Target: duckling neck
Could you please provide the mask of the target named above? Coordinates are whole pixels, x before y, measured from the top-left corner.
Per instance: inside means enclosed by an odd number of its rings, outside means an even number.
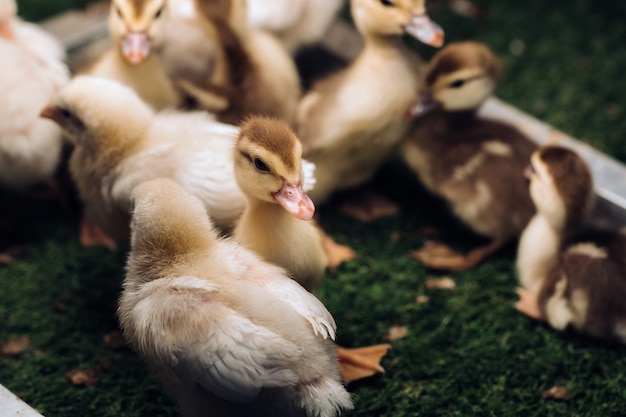
[[[372,34],[364,34],[363,36],[365,41],[364,52],[368,53],[375,51],[385,51],[404,50],[406,47],[403,42],[401,36],[384,36]]]
[[[517,261],[517,270],[520,284],[527,289],[533,292],[537,292],[540,288],[551,268],[557,264],[560,249],[563,239],[563,231],[559,230],[552,225],[548,218],[540,214],[536,214],[531,220],[524,231],[519,241]]]

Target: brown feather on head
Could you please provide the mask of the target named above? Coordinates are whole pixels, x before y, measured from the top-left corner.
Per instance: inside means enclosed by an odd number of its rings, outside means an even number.
[[[240,140],[245,137],[251,142],[256,144],[264,148],[277,155],[281,160],[285,166],[291,169],[295,168],[300,162],[295,160],[295,155],[293,150],[299,140],[291,130],[286,123],[274,118],[254,116],[249,118],[241,124]]]
[[[575,230],[583,223],[589,210],[593,197],[593,180],[588,166],[584,160],[574,151],[560,146],[546,146],[538,151],[540,160],[545,164],[559,194],[567,210],[567,216],[565,224],[565,230]]]

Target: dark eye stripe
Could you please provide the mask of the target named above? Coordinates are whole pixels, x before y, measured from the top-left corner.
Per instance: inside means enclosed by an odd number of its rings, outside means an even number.
[[[380,0],[381,4],[382,4],[387,7],[395,7],[395,5],[392,1],[388,0]]]

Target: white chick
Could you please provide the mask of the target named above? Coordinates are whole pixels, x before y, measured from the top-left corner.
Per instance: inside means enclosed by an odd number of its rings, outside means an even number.
[[[202,200],[213,221],[221,228],[230,229],[243,210],[247,201],[235,181],[232,154],[238,130],[235,126],[218,123],[204,112],[189,113],[174,111],[155,112],[137,96],[132,89],[116,81],[98,77],[78,76],[62,89],[43,114],[57,122],[75,146],[70,162],[70,171],[79,191],[87,219],[96,224],[115,241],[127,240],[131,192],[135,186],[147,180],[162,177],[173,179]],[[82,238],[84,245],[104,244],[111,247],[110,242],[91,241],[87,230]]]
[[[22,188],[51,179],[60,160],[62,144],[61,131],[52,122],[39,118],[39,112],[48,102],[54,93],[68,80],[69,72],[64,62],[65,52],[61,44],[50,35],[35,25],[24,22],[15,16],[16,5],[14,0],[0,0],[0,56],[2,56],[2,65],[0,69],[0,92],[3,98],[0,104],[0,184],[12,188]]]
[[[335,322],[321,302],[288,277],[286,271],[263,261],[243,247],[227,239],[220,239],[205,212],[202,202],[170,180],[158,179],[141,184],[134,190],[131,247],[123,290],[118,312],[126,339],[157,373],[167,389],[176,401],[183,417],[220,416],[273,416],[332,417],[353,406],[350,396],[340,382],[336,355],[331,340],[335,335]]]

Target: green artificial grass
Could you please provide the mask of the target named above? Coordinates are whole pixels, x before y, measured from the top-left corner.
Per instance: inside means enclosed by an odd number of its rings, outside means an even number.
[[[338,344],[349,347],[380,343],[391,326],[407,326],[407,337],[391,342],[393,348],[382,361],[387,373],[350,385],[357,407],[345,416],[384,416],[605,417],[626,415],[626,348],[595,341],[567,332],[562,334],[522,316],[514,310],[516,278],[514,268],[515,247],[510,247],[471,272],[445,274],[457,282],[454,290],[428,289],[426,279],[445,275],[425,269],[406,254],[423,243],[422,227],[440,228],[443,240],[465,250],[481,241],[451,218],[442,203],[428,195],[396,158],[387,164],[371,186],[401,204],[402,214],[365,224],[340,214],[333,203],[320,209],[322,226],[339,242],[350,244],[360,256],[327,275],[317,293],[338,321]],[[24,257],[9,266],[0,266],[0,342],[28,335],[33,346],[16,357],[0,356],[0,382],[48,417],[98,416],[107,417],[176,416],[171,400],[164,396],[157,381],[130,349],[109,350],[103,343],[104,335],[117,329],[115,306],[123,278],[127,247],[121,247],[113,253],[103,249],[84,249],[77,243],[79,211],[74,202],[64,206],[34,199],[0,190],[0,249],[17,243],[29,247]],[[449,40],[476,39],[487,43],[505,62],[505,71],[498,96],[574,136],[588,141],[621,160],[626,160],[623,71],[626,67],[624,7],[619,1],[563,0],[522,2],[487,0],[478,2],[489,12],[486,19],[478,22],[450,13],[440,2],[432,2],[433,16],[445,29]],[[97,385],[76,388],[64,376],[72,368],[96,368],[102,375]],[[566,386],[572,399],[565,402],[542,398],[542,393],[555,385]],[[19,2],[23,16],[42,17],[44,1]],[[522,55],[513,55],[509,48],[519,40],[526,46]],[[418,45],[421,55],[429,57],[434,50]],[[427,303],[416,303],[416,296],[427,295]]]

